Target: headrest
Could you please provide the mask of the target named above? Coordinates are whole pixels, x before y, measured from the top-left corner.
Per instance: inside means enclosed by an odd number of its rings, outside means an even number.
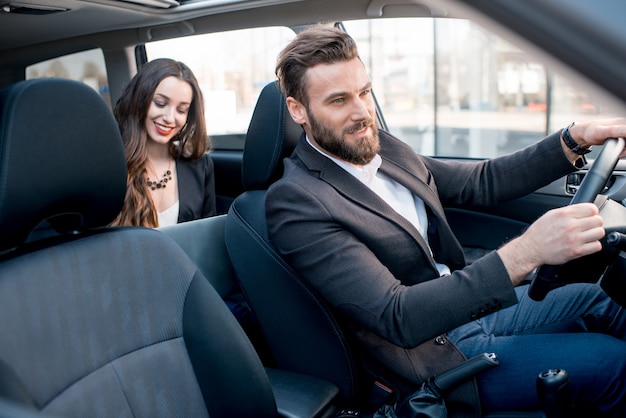
[[[303,129],[293,121],[287,109],[284,97],[280,92],[276,81],[264,86],[257,101],[246,136],[244,150],[242,176],[245,190],[266,189],[272,183],[282,176],[283,170],[282,160],[290,155],[295,147]]]
[[[0,91],[0,251],[15,247],[26,241],[29,233],[43,221],[48,220],[62,232],[79,231],[109,224],[119,213],[124,199],[127,173],[124,150],[118,126],[109,107],[94,89],[77,81],[50,78],[21,81]]]

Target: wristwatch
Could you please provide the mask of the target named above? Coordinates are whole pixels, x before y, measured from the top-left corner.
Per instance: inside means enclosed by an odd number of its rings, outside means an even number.
[[[570,127],[574,126],[575,122],[573,122],[561,131],[561,137],[568,148],[575,153],[579,155],[584,155],[590,152],[592,147],[583,147],[574,141],[570,133]]]

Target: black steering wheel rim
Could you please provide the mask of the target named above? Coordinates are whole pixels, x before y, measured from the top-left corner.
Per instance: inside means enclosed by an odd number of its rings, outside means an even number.
[[[625,146],[626,142],[623,138],[609,138],[603,146],[599,154],[586,174],[579,188],[569,203],[570,205],[579,203],[594,202],[596,198],[602,191],[614,169]],[[537,301],[543,300],[549,291],[566,284],[555,280],[558,271],[561,266],[557,265],[543,265],[537,269],[529,287],[528,292],[530,298]]]

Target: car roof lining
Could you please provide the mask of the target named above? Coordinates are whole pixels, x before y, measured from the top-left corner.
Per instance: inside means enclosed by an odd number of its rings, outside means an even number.
[[[254,8],[243,9],[243,1],[228,11],[225,6],[165,14],[170,10],[145,11],[137,9],[137,5],[116,0],[115,3],[124,3],[124,9],[101,5],[112,0],[59,0],[47,2],[49,6],[71,9],[67,12],[43,15],[15,15],[0,12],[0,38],[4,39],[0,46],[0,60],[4,67],[23,67],[46,59],[94,48],[122,48],[174,36],[181,36],[255,27],[278,25],[297,26],[323,21],[367,18],[370,6],[382,0],[345,0],[334,2],[332,7],[328,6],[329,1],[325,0],[295,4],[303,0],[273,1],[256,0],[258,6],[270,4],[273,13],[260,13]],[[419,3],[406,4],[390,4],[384,7],[384,17],[408,15],[415,16],[431,16],[431,9]],[[38,27],[25,34],[19,28],[25,24],[30,28]],[[47,3],[43,0],[27,0],[19,3]],[[35,19],[40,21],[35,26],[31,21]],[[77,22],[81,22],[80,27],[76,28]]]

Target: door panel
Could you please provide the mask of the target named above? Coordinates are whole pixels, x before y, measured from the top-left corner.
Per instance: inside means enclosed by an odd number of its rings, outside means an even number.
[[[571,187],[572,175],[557,180],[529,195],[480,211],[460,209],[447,209],[446,213],[451,226],[457,237],[468,255],[468,262],[488,251],[495,249],[516,236],[522,233],[527,226],[548,210],[567,205],[571,200],[574,191]],[[624,170],[626,162],[620,161],[608,183],[608,186],[603,193],[612,199],[621,202],[626,196],[626,171]],[[578,177],[584,176],[588,169],[584,169],[573,173]]]
[[[231,150],[215,150],[210,154],[214,163],[215,182],[217,210],[219,214],[226,213],[232,202],[236,196],[243,192],[242,173],[242,165],[243,151]]]

